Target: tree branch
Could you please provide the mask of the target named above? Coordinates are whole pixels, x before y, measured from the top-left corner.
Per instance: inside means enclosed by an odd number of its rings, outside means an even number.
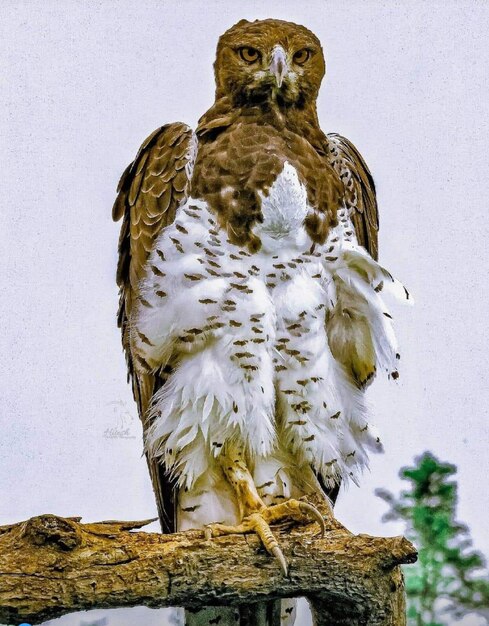
[[[317,538],[317,525],[297,526],[274,530],[289,563],[289,578],[284,577],[277,562],[264,551],[256,537],[233,535],[205,541],[201,531],[190,531],[168,535],[132,531],[152,521],[134,522],[112,521],[82,524],[79,518],[63,518],[52,515],[42,515],[20,523],[0,528],[0,622],[9,623],[22,621],[37,624],[73,611],[143,605],[155,608],[169,606],[198,607],[217,604],[238,605],[284,597],[307,596],[312,602],[317,626],[359,625],[378,626],[401,626],[405,624],[404,589],[399,564],[415,562],[415,548],[403,537],[383,538],[352,534],[334,519],[326,519],[327,531],[324,539]]]

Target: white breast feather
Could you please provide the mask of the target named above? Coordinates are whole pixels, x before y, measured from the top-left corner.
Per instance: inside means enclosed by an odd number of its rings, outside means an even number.
[[[263,222],[254,228],[264,243],[259,253],[252,255],[231,244],[204,202],[192,199],[178,209],[175,222],[162,232],[151,255],[139,305],[134,316],[131,334],[133,349],[156,371],[171,359],[178,362],[166,385],[155,396],[151,416],[153,424],[146,434],[146,446],[152,456],[160,458],[181,484],[190,490],[202,480],[215,481],[216,458],[227,439],[237,438],[244,443],[260,477],[273,466],[273,485],[286,484],[291,492],[290,467],[303,467],[306,474],[311,466],[331,483],[338,478],[356,480],[359,471],[368,464],[367,452],[381,450],[380,438],[368,420],[364,391],[356,386],[330,351],[325,323],[326,312],[334,308],[342,292],[337,287],[339,280],[348,286],[349,297],[356,299],[371,327],[378,371],[395,372],[397,349],[390,319],[379,291],[380,287],[405,299],[408,292],[358,245],[346,207],[339,212],[339,225],[332,230],[326,243],[313,250],[302,223],[309,210],[306,191],[293,167],[287,163],[267,196],[262,198]]]

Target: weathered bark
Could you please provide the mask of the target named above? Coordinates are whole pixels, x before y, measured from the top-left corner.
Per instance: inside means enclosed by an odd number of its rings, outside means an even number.
[[[130,531],[148,522],[106,522],[81,524],[79,518],[62,518],[52,515],[42,515],[11,526],[0,527],[0,622],[13,623],[24,621],[34,624],[78,610],[144,605],[151,607],[179,606],[196,607],[213,604],[240,605],[281,597],[306,596],[312,601],[317,626],[362,625],[402,626],[405,622],[403,582],[399,564],[413,562],[417,558],[415,548],[403,537],[383,538],[352,534],[335,520],[328,520],[325,538],[318,538],[316,525],[275,529],[289,564],[289,578],[284,577],[277,562],[265,553],[256,537],[234,535],[204,541],[202,531],[189,531],[172,535]]]

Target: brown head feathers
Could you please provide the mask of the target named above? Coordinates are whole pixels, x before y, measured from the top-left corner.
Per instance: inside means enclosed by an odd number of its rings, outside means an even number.
[[[325,69],[323,52],[318,38],[303,26],[279,20],[269,19],[255,22],[240,21],[219,38],[214,68],[216,81],[216,102],[201,119],[197,131],[200,141],[192,182],[192,195],[206,200],[218,216],[221,226],[227,229],[230,240],[239,245],[246,245],[252,250],[259,248],[259,241],[251,231],[254,224],[261,220],[260,192],[266,195],[287,160],[296,169],[302,182],[306,187],[312,211],[305,224],[313,241],[320,242],[325,240],[332,225],[336,224],[336,213],[344,193],[343,183],[326,158],[328,141],[319,127],[316,110],[316,100]]]

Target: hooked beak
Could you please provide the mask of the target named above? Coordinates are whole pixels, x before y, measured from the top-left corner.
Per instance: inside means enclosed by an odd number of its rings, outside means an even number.
[[[285,51],[281,46],[276,46],[272,52],[272,57],[269,69],[272,74],[274,75],[278,88],[282,87],[283,80],[288,71],[288,68]]]

